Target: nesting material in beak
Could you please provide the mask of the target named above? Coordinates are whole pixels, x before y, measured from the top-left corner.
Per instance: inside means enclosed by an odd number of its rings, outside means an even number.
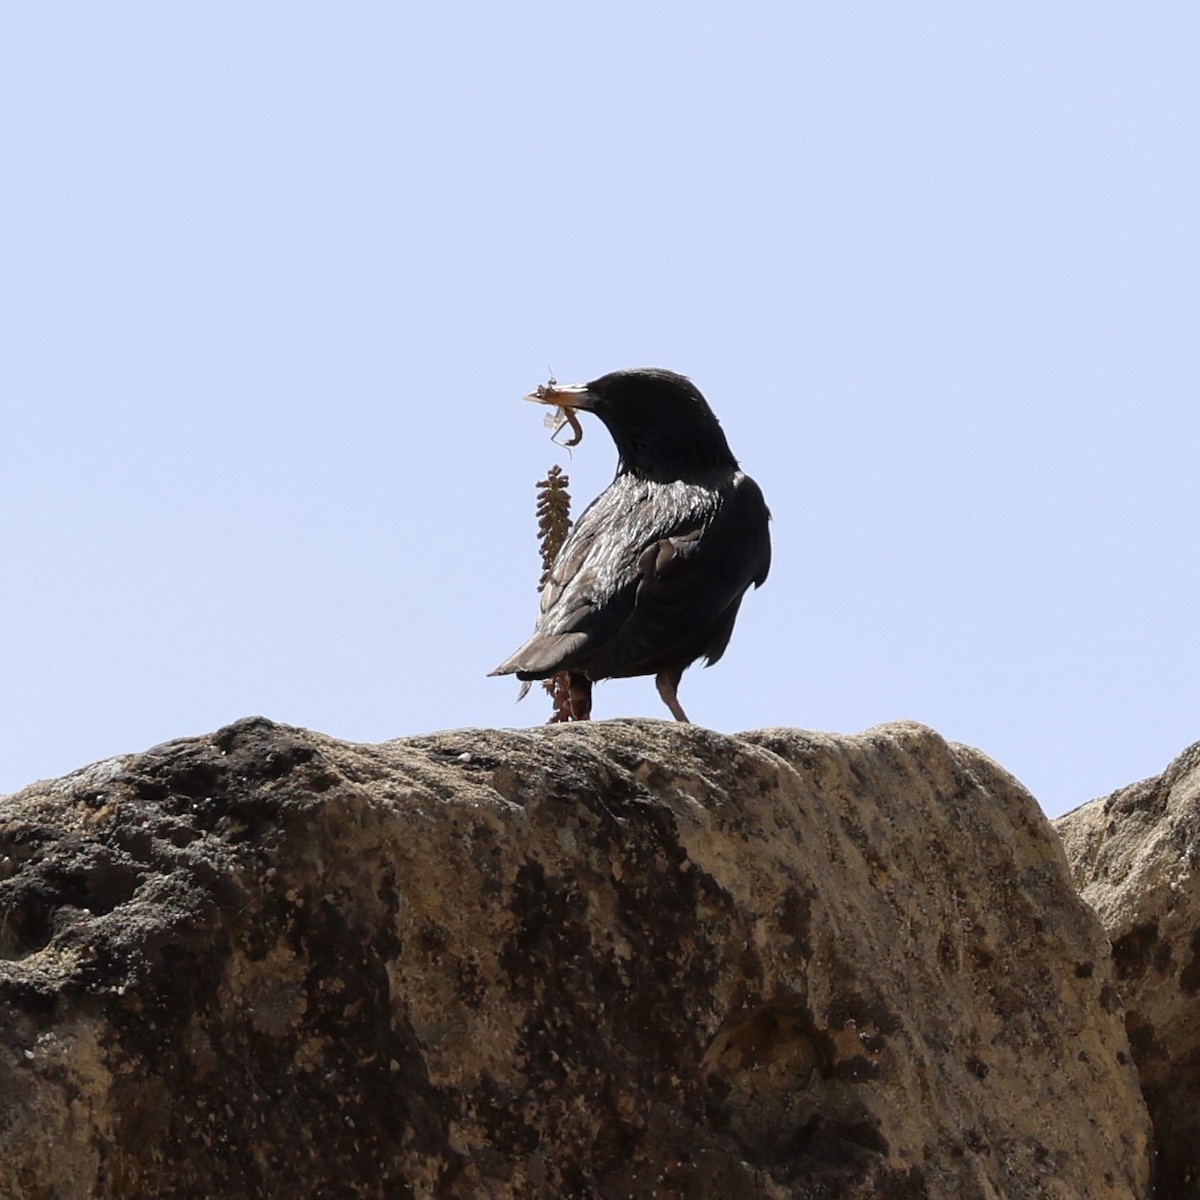
[[[538,386],[536,390],[526,395],[525,400],[554,407],[554,412],[547,415],[545,425],[553,430],[552,440],[566,424],[571,427],[572,437],[561,444],[567,447],[574,447],[582,441],[583,431],[576,415],[578,409],[592,409],[595,397],[584,384],[561,385],[552,379],[548,383]]]

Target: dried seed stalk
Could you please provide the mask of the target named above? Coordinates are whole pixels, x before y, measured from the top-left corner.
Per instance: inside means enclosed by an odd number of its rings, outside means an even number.
[[[543,567],[538,586],[539,593],[545,587],[556,559],[566,539],[572,524],[570,517],[569,477],[555,464],[549,470],[545,479],[538,482],[537,507],[539,546]],[[548,723],[556,723],[570,720],[569,677],[565,671],[542,682],[552,701],[552,714]]]
[[[538,585],[539,593],[548,581],[553,564],[566,539],[572,524],[570,517],[570,497],[567,491],[569,477],[563,473],[559,465],[551,467],[545,479],[538,482],[537,509],[539,545],[543,568]]]

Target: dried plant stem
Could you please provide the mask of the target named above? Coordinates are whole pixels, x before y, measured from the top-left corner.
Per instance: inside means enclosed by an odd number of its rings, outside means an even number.
[[[537,507],[539,546],[543,567],[538,586],[539,592],[545,587],[556,559],[566,539],[571,527],[570,511],[569,478],[557,464],[549,469],[546,478],[538,482]],[[556,723],[570,720],[569,673],[563,672],[542,682],[552,701],[552,713],[548,723]]]

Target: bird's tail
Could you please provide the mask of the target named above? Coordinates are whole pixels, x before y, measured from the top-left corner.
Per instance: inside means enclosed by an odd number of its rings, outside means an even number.
[[[488,675],[493,676],[515,674],[522,680],[545,679],[569,667],[570,661],[587,642],[586,634],[577,633],[549,634],[536,633],[519,649]]]

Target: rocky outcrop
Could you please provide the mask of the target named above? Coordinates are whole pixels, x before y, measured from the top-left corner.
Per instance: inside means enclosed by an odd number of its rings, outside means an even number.
[[[1199,1200],[1200,1189],[1200,746],[1198,742],[1178,757],[1163,774],[1087,804],[1054,822],[1064,843],[1077,886],[1099,915],[1112,939],[1117,983],[1127,1010],[1126,1024],[1154,1127],[1157,1158],[1155,1195],[1161,1200]]]
[[[1147,1194],[1148,1130],[1102,928],[1073,890],[1061,847],[1031,798],[990,760],[914,724],[888,725],[848,738],[773,729],[735,737],[653,721],[612,721],[511,732],[467,730],[364,747],[252,719],[30,788],[0,804],[0,1177],[13,1200],[136,1197],[406,1197],[1039,1198],[1126,1200]]]

